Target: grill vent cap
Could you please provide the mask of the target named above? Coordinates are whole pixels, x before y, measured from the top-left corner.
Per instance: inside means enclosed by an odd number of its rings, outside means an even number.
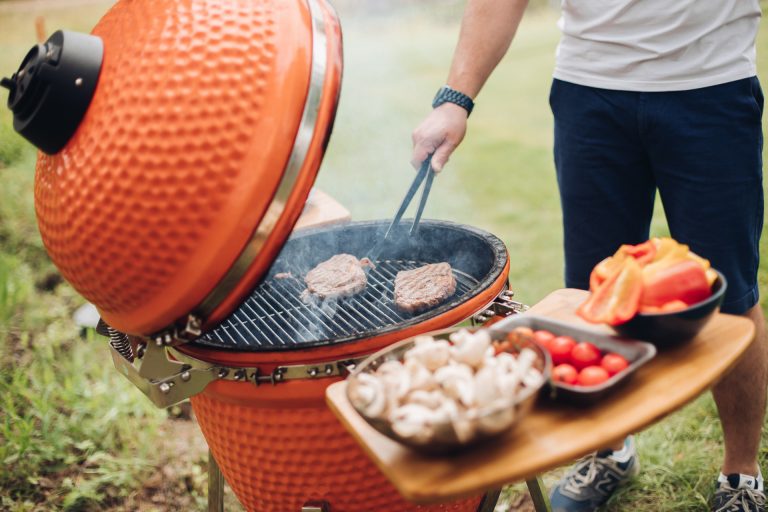
[[[30,49],[17,71],[9,78],[2,78],[0,84],[10,91],[7,104],[14,115],[14,129],[34,145],[49,155],[59,152],[74,135],[90,104],[96,88],[103,58],[103,43],[99,37],[77,32],[58,30],[43,44],[39,44]]]

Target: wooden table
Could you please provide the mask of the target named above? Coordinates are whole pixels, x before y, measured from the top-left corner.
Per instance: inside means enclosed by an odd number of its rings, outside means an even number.
[[[747,318],[718,314],[696,338],[677,348],[661,350],[654,359],[638,370],[627,385],[600,403],[586,408],[549,403],[541,399],[532,412],[513,431],[494,442],[451,457],[431,457],[419,454],[379,434],[356,413],[346,398],[346,382],[338,382],[327,388],[326,399],[331,409],[374,462],[406,499],[418,503],[440,502],[499,488],[512,482],[527,480],[535,502],[545,502],[537,475],[567,463],[641,430],[686,404],[713,385],[738,359],[754,339],[754,324]],[[585,291],[567,289],[555,291],[531,309],[532,313],[570,321],[580,321],[573,313],[576,307],[587,296]]]

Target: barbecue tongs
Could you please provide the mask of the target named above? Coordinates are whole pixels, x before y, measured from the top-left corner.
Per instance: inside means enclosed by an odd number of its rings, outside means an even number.
[[[375,262],[383,249],[394,227],[398,225],[405,211],[411,202],[422,182],[426,180],[425,186],[422,193],[416,215],[408,235],[412,236],[418,232],[420,220],[424,210],[431,188],[436,173],[431,166],[432,153],[423,162],[393,219],[385,233],[382,239],[379,240],[369,252],[368,257],[371,261]]]

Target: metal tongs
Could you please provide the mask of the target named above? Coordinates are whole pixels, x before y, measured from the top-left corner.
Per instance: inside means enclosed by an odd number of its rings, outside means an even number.
[[[405,211],[413,199],[422,182],[426,181],[414,220],[409,232],[410,237],[419,232],[419,223],[425,207],[431,188],[436,173],[431,166],[432,153],[423,162],[395,215],[384,235],[374,246],[369,252],[368,257],[372,262],[375,262],[383,249],[394,227],[398,225]]]

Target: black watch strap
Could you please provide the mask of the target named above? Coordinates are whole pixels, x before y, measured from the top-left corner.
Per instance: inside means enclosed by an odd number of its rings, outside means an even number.
[[[435,108],[447,102],[455,104],[463,108],[467,111],[467,116],[470,115],[474,107],[474,101],[468,96],[446,85],[440,88],[435,97],[432,103],[432,107]]]

